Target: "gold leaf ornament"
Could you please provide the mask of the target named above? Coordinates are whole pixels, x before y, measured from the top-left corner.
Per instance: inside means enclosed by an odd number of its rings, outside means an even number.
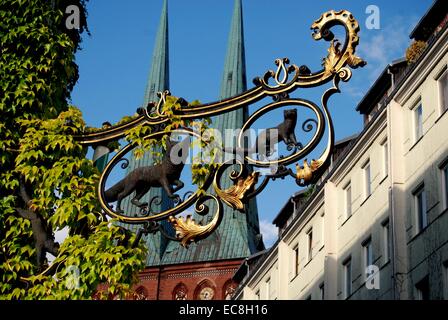
[[[298,164],[297,163],[296,168],[297,174],[296,172],[296,177],[298,180],[302,180],[307,183],[311,181],[313,177],[313,173],[318,170],[321,166],[322,165],[322,161],[316,160],[312,160],[310,165],[308,162],[306,158],[304,161],[303,167]]]
[[[190,243],[195,242],[206,237],[212,233],[216,228],[219,224],[222,217],[222,205],[215,196],[206,195],[201,199],[212,199],[216,202],[217,206],[217,211],[215,215],[211,221],[205,225],[198,224],[189,214],[185,219],[181,217],[179,218],[172,216],[169,217],[168,220],[172,225],[176,232],[176,238],[181,241],[181,245],[187,248]],[[198,207],[198,203],[196,203],[196,212],[200,213],[206,210],[207,207],[202,203]]]
[[[259,176],[259,172],[253,172],[245,178],[242,177],[237,180],[234,185],[229,188],[225,190],[221,190],[215,180],[214,187],[217,194],[225,203],[234,209],[243,210],[244,208],[244,204],[243,202],[247,193],[252,190],[255,185],[257,184]]]

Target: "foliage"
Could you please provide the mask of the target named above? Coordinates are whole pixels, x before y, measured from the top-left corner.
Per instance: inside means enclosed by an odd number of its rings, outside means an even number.
[[[53,263],[57,271],[53,277],[47,276],[37,276],[32,278],[29,289],[23,286],[12,288],[11,292],[3,297],[15,299],[91,299],[94,292],[92,288],[96,288],[102,284],[107,284],[106,294],[96,296],[105,299],[118,296],[124,298],[131,294],[131,284],[137,282],[135,268],[144,268],[145,254],[141,248],[131,249],[126,242],[126,236],[119,227],[115,226],[110,222],[103,222],[95,227],[90,237],[86,238],[79,235],[75,235],[66,239],[60,249],[59,255]],[[116,241],[125,241],[124,245],[117,245]],[[10,268],[15,268],[13,263]],[[10,271],[8,275],[14,275]]]
[[[410,63],[415,63],[427,47],[427,43],[424,41],[414,41],[406,51],[406,60]]]
[[[311,198],[316,190],[317,189],[315,184],[313,184],[307,188],[304,194],[304,199],[307,201]]]
[[[71,137],[86,130],[81,113],[67,103],[70,93],[78,78],[78,69],[75,63],[75,53],[79,46],[82,31],[86,30],[85,10],[81,10],[81,30],[68,30],[65,26],[65,9],[70,3],[84,9],[85,1],[56,0],[52,1],[32,0],[3,0],[0,4],[0,159],[0,299],[90,299],[100,283],[106,284],[111,295],[125,295],[135,279],[135,274],[144,267],[144,247],[131,248],[125,243],[134,240],[131,236],[101,217],[96,195],[98,172],[90,160],[85,159],[86,150]],[[14,209],[21,207],[33,210],[47,222],[52,231],[68,228],[71,234],[61,245],[55,263],[58,272],[54,278],[49,275],[40,275],[35,265],[36,260],[31,222],[20,217]],[[70,289],[66,281],[73,266],[79,269],[79,286]],[[26,203],[19,195],[19,184],[23,177],[33,201]],[[31,282],[27,283],[24,279],[31,276]]]
[[[163,131],[165,133],[161,139],[157,138],[147,139],[146,137],[152,133],[152,127],[148,126],[138,126],[127,131],[126,134],[126,140],[137,145],[134,151],[134,157],[138,159],[142,158],[146,152],[150,152],[156,163],[161,161],[164,149],[166,151],[166,142],[172,131],[184,128],[191,128],[203,139],[193,139],[192,148],[197,147],[198,151],[193,160],[192,171],[192,183],[201,187],[203,183],[212,170],[216,167],[217,163],[215,160],[218,154],[217,149],[221,153],[222,147],[210,149],[210,144],[213,143],[213,136],[209,136],[211,120],[207,118],[200,121],[187,119],[182,119],[176,112],[182,108],[181,99],[171,96],[167,96],[165,102],[162,107],[162,113],[170,118],[170,122],[166,126]],[[193,107],[200,104],[198,100],[188,104],[188,107]],[[204,156],[204,150],[207,150],[207,156]]]

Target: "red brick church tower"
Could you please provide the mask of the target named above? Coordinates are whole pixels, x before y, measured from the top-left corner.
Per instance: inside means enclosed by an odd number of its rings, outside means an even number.
[[[257,206],[255,200],[247,205],[243,214],[224,205],[224,216],[222,222],[215,232],[206,239],[191,245],[187,248],[182,247],[178,242],[169,241],[160,234],[150,235],[144,238],[148,248],[147,267],[140,275],[140,282],[135,288],[136,293],[143,299],[172,300],[222,300],[230,298],[237,284],[232,281],[232,277],[244,259],[264,248],[259,226]],[[246,90],[246,72],[242,5],[241,0],[235,0],[235,4],[231,27],[220,96],[221,99],[236,95]],[[167,0],[164,0],[160,25],[157,36],[149,78],[144,102],[157,101],[157,91],[162,91],[169,88],[168,13]],[[246,109],[241,109],[224,115],[218,116],[213,120],[214,127],[219,130],[240,128],[246,119],[248,113]],[[233,182],[229,181],[223,181],[222,185],[225,189]],[[204,217],[198,216],[194,219],[199,222]],[[211,207],[212,213],[215,208]]]

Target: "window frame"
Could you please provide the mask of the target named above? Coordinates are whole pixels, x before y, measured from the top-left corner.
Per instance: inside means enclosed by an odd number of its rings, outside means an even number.
[[[344,210],[345,220],[348,220],[353,215],[352,200],[352,186],[351,179],[345,186],[343,189],[344,193]]]
[[[417,294],[417,300],[430,300],[431,298],[429,276],[427,275],[417,283],[416,282],[415,287]],[[424,297],[423,286],[427,286],[428,292],[427,291],[428,296],[427,299],[424,299]]]
[[[325,282],[322,282],[319,286],[319,292],[320,298],[323,302],[325,299]]]
[[[373,256],[372,237],[370,236],[362,243],[363,255],[363,262],[364,268],[363,272],[364,276],[364,280],[367,280],[369,277],[371,275],[366,273],[368,267],[373,265],[374,260]]]
[[[352,295],[353,291],[353,287],[352,283],[353,279],[352,271],[353,273],[352,266],[352,258],[350,255],[349,257],[345,259],[342,265],[343,265],[343,290],[344,298],[347,299]]]
[[[448,300],[448,260],[442,264],[443,274],[443,298],[446,300]]]
[[[436,79],[438,88],[439,106],[440,113],[441,115],[448,111],[448,67],[447,65],[443,67],[438,76]],[[444,88],[442,84],[443,82],[443,77],[446,82],[445,84],[447,88],[446,91],[447,96],[445,98],[445,95]]]
[[[307,262],[310,262],[313,258],[313,227],[309,228],[307,232],[306,231],[307,239]]]
[[[389,162],[389,142],[387,137],[382,141],[381,145],[382,151],[383,175],[383,179],[387,177],[389,174],[390,163]]]
[[[392,250],[391,249],[391,234],[390,221],[391,220],[387,219],[382,223],[382,235],[383,249],[383,253],[384,263],[388,263],[391,259]]]
[[[300,252],[299,247],[299,243],[297,243],[294,247],[293,251],[294,253],[294,278],[299,275],[300,259],[300,255],[299,257]]]
[[[372,189],[372,170],[370,158],[364,162],[364,163],[362,167],[363,172],[364,190],[364,198],[365,200],[369,198],[372,194],[373,190]]]
[[[413,115],[413,122],[414,126],[413,129],[414,139],[415,143],[419,141],[424,135],[423,128],[423,105],[421,97],[420,97],[414,105],[412,109]],[[417,111],[420,110],[419,112]]]
[[[448,209],[448,159],[446,159],[439,167],[441,175],[441,183],[442,199],[443,211]]]
[[[426,184],[422,183],[413,191],[414,204],[414,208],[416,220],[416,229],[418,234],[425,230],[429,223],[428,218],[427,198],[426,194],[425,185]],[[421,207],[419,202],[421,197]]]
[[[321,241],[320,248],[324,247],[325,245],[325,212],[324,210],[320,216],[321,222]]]
[[[265,283],[266,291],[266,300],[270,300],[271,292],[271,276],[270,276],[266,279]]]

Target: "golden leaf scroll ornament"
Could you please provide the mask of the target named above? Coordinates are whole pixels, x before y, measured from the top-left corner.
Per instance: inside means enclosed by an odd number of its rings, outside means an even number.
[[[354,69],[365,66],[366,62],[355,54],[356,48],[359,43],[359,35],[360,27],[358,22],[350,12],[346,10],[337,11],[331,10],[321,16],[321,18],[314,22],[311,28],[316,31],[313,35],[314,39],[318,40],[322,38],[332,39],[334,36],[328,28],[321,28],[326,25],[333,25],[337,22],[344,26],[347,32],[347,37],[348,41],[344,50],[340,51],[340,43],[334,39],[331,40],[331,44],[328,50],[328,56],[323,60],[324,76],[328,76],[338,72],[346,64],[347,64]]]
[[[169,217],[168,220],[172,225],[175,230],[177,239],[180,240],[182,246],[186,247],[190,244],[206,237],[212,233],[220,223],[222,216],[222,206],[216,197],[209,195],[203,197],[202,201],[209,199],[213,199],[217,205],[217,211],[214,217],[208,224],[204,225],[199,224],[194,220],[190,214],[185,219],[181,217],[179,218],[172,216]],[[207,212],[208,208],[202,202],[199,206],[197,202],[197,207],[196,212],[200,213],[203,212]]]
[[[169,217],[169,221],[173,226],[176,232],[176,237],[181,240],[182,246],[187,247],[190,243],[194,242],[197,237],[202,234],[206,232],[208,226],[203,226],[199,224],[189,215],[185,219],[181,218],[176,218],[172,216]]]
[[[306,183],[310,182],[313,178],[313,174],[321,167],[322,163],[322,161],[318,160],[312,160],[310,165],[307,160],[307,159],[304,160],[304,164],[305,165],[301,166],[297,164],[296,167],[297,172],[296,174],[296,178],[305,182]]]
[[[252,190],[257,183],[258,182],[259,172],[254,172],[245,177],[241,177],[237,179],[234,185],[229,188],[225,190],[220,189],[215,179],[214,188],[217,194],[221,200],[234,209],[243,210],[244,208],[244,201],[247,193]]]

